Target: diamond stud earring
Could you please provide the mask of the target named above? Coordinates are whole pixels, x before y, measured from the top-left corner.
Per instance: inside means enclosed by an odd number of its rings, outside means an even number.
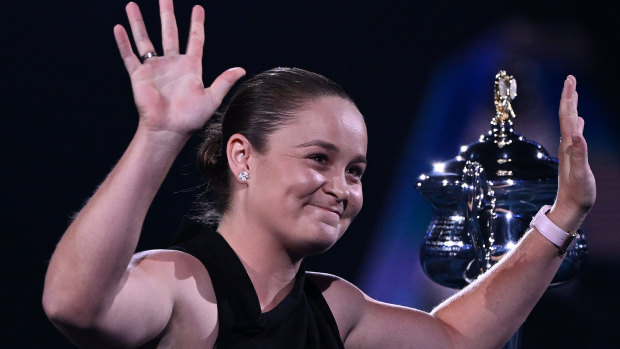
[[[249,173],[245,170],[243,170],[243,171],[239,173],[238,177],[242,183],[246,183],[249,177]]]

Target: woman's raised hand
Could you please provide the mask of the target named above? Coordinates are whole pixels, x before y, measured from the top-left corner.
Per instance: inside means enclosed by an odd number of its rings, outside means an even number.
[[[187,137],[202,127],[220,105],[223,98],[237,80],[246,73],[242,68],[232,68],[219,75],[206,89],[202,79],[202,58],[204,42],[204,9],[197,4],[193,9],[186,53],[180,55],[178,33],[172,0],[160,0],[160,8],[163,55],[140,59],[133,51],[127,32],[123,26],[117,25],[114,29],[115,38],[126,68],[130,76],[136,105],[140,115],[139,128],[156,132],[165,131]],[[132,2],[125,6],[134,40],[140,57],[146,57],[147,53],[157,52],[148,36],[144,22],[138,5]]]
[[[573,232],[578,229],[586,215],[594,203],[596,196],[596,189],[595,180],[588,162],[587,144],[583,136],[584,121],[578,114],[577,108],[578,102],[578,95],[576,89],[576,80],[572,75],[567,77],[562,93],[559,110],[559,117],[561,133],[561,140],[558,153],[559,167],[559,182],[557,198],[551,214],[555,217],[550,218],[564,230]]]

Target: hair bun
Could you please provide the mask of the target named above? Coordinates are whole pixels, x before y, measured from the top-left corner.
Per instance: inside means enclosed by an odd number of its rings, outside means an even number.
[[[226,157],[223,150],[221,130],[221,121],[217,121],[209,124],[204,133],[204,139],[197,153],[197,160],[199,168],[205,177],[210,178],[222,175],[226,169]]]

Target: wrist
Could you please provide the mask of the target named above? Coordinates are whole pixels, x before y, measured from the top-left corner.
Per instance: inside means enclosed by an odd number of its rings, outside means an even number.
[[[576,242],[579,236],[576,231],[574,232],[567,231],[563,229],[556,224],[547,216],[552,206],[544,205],[533,218],[530,224],[530,228],[536,228],[537,231],[553,244],[558,247],[560,254],[564,254],[567,250],[571,249]]]
[[[157,147],[161,147],[180,150],[187,142],[191,136],[191,134],[185,134],[169,130],[159,130],[150,128],[150,127],[139,124],[134,137],[135,139],[139,139],[146,142],[151,146]]]
[[[575,233],[580,227],[584,219],[585,219],[586,213],[581,213],[576,210],[567,208],[561,205],[556,202],[547,213],[547,217],[556,225],[561,229],[567,232],[571,233]]]

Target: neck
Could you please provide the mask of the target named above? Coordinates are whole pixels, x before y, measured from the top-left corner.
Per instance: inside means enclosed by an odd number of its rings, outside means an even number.
[[[255,289],[263,312],[271,310],[283,299],[289,294],[292,289],[301,263],[301,259],[292,258],[285,248],[274,239],[273,234],[260,228],[245,219],[230,213],[223,216],[218,231],[237,254],[250,278]]]

